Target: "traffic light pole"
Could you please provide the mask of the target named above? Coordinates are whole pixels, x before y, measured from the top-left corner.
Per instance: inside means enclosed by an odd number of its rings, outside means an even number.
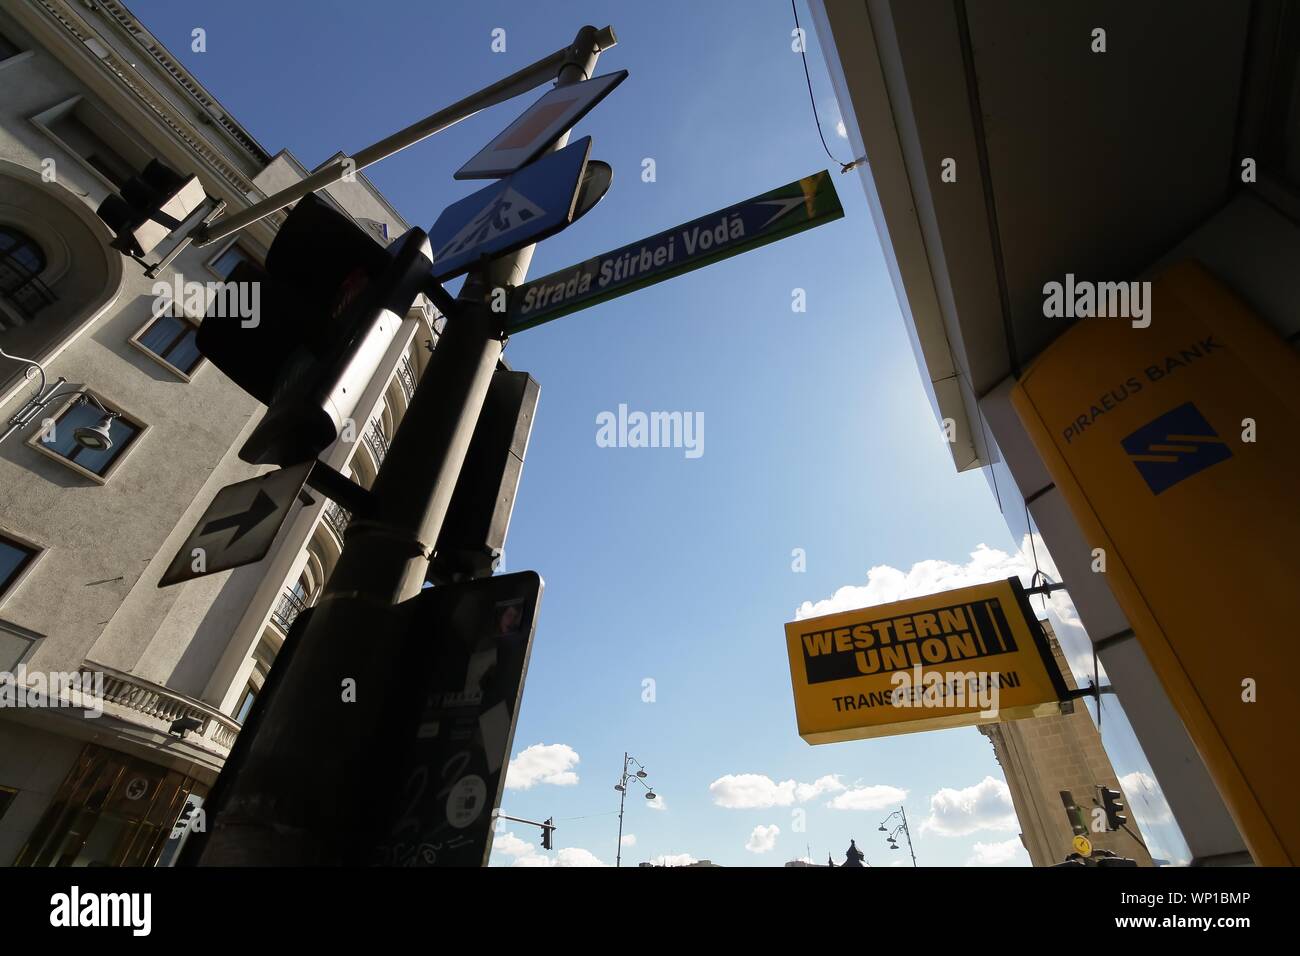
[[[357,861],[354,855],[393,785],[375,742],[390,731],[383,723],[385,697],[419,692],[406,675],[395,672],[402,623],[396,605],[418,596],[503,345],[502,316],[487,307],[493,289],[523,282],[535,247],[530,246],[492,261],[467,279],[371,489],[371,511],[349,524],[340,560],[304,626],[293,630],[273,692],[259,709],[252,739],[237,738],[236,747],[208,801],[208,832],[183,862],[204,865],[327,865]],[[585,26],[567,49],[540,62],[542,68],[559,63],[556,85],[568,85],[590,77],[600,52],[616,43],[612,31]],[[567,145],[566,134],[551,149]]]

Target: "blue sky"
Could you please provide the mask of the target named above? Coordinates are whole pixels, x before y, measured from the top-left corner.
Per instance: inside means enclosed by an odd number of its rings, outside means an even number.
[[[775,865],[805,854],[839,859],[853,837],[877,866],[894,860],[876,829],[892,787],[902,791],[922,865],[1006,859],[1017,828],[964,829],[1005,816],[999,770],[988,742],[972,728],[810,748],[797,737],[782,625],[803,605],[867,582],[869,568],[940,560],[964,567],[979,544],[1010,553],[1015,546],[981,474],[956,475],[924,392],[859,181],[835,173],[845,219],[515,336],[505,355],[541,383],[541,399],[507,548],[506,570],[536,569],[547,582],[514,751],[545,744],[526,759],[538,781],[506,790],[503,811],[529,819],[556,818],[558,855],[539,857],[536,831],[517,826],[498,838],[494,864],[615,859],[618,774],[625,749],[643,761],[667,809],[630,799],[624,863],[685,854],[729,865]],[[590,216],[538,248],[530,275],[535,277],[828,167],[811,115],[800,58],[791,49],[792,12],[784,0],[713,3],[592,3],[259,2],[185,3],[133,0],[130,7],[270,151],[287,148],[311,168],[340,149],[351,152],[569,42],[579,25],[612,23],[621,43],[601,58],[598,73],[628,68],[631,77],[576,128],[615,169],[613,189]],[[451,174],[541,91],[495,108],[365,171],[410,222],[428,227],[444,206],[483,185],[452,181]],[[619,407],[704,414],[704,454],[691,460],[680,449],[598,448],[596,417]],[[835,135],[836,107],[810,30],[810,61],[828,141],[840,160],[850,159],[848,141]],[[193,28],[206,30],[206,53],[190,50]],[[490,50],[494,28],[506,30],[506,53]],[[791,311],[794,289],[806,290],[807,312]],[[655,160],[656,182],[639,176],[644,158]],[[796,547],[806,552],[806,572],[791,569]]]

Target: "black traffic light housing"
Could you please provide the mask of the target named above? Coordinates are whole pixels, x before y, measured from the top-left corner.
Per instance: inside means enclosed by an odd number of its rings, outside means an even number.
[[[1106,817],[1108,830],[1120,830],[1128,821],[1128,817],[1124,812],[1125,806],[1121,799],[1123,795],[1120,791],[1099,785],[1098,790],[1100,801]]]
[[[553,849],[553,832],[555,828],[552,817],[548,817],[542,826],[542,839],[541,844],[544,850],[549,850]]]
[[[196,341],[200,352],[250,394],[269,408],[239,453],[249,463],[286,465],[311,460],[336,440],[351,417],[414,300],[427,283],[431,255],[426,233],[415,227],[386,249],[320,197],[310,194],[299,201],[272,242],[264,269],[244,262],[229,275],[228,283],[257,283],[258,313],[252,321],[210,314],[201,325]],[[358,434],[366,423],[355,423]]]
[[[494,373],[429,566],[427,578],[433,585],[487,576],[494,572],[496,560],[502,555],[539,395],[539,385],[529,374],[500,367]]]
[[[183,223],[207,198],[197,176],[184,176],[157,160],[152,160],[140,174],[123,183],[119,193],[109,194],[100,204],[95,213],[114,233],[113,247],[134,258],[143,258],[180,227]]]

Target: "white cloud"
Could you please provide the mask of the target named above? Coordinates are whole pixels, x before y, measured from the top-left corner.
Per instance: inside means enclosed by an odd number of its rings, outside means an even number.
[[[562,848],[553,852],[542,851],[539,844],[520,839],[512,830],[494,835],[492,855],[494,861],[498,853],[513,858],[512,866],[523,867],[601,867],[609,866],[586,849],[571,847]]]
[[[508,831],[494,837],[492,847],[493,854],[499,853],[516,858],[533,854],[537,848],[532,844],[525,842],[512,832]]]
[[[635,834],[624,834],[621,838],[621,845],[625,847],[631,847],[636,845],[637,839]]]
[[[840,138],[847,139],[848,137],[846,127],[842,119],[837,122],[835,127],[836,133]]]
[[[824,793],[833,793],[845,790],[845,786],[839,779],[838,775],[826,775],[819,778],[810,784],[797,783],[795,787],[795,799],[800,802],[806,802],[819,796]]]
[[[830,808],[840,810],[877,810],[900,804],[907,797],[907,791],[896,787],[885,785],[875,785],[850,789],[840,793],[826,804]]]
[[[932,831],[941,836],[963,836],[983,830],[1015,830],[1019,827],[1007,783],[987,775],[980,783],[963,789],[943,788],[930,798],[930,815],[921,823],[921,833]]]
[[[825,793],[842,791],[846,788],[839,780],[837,775],[826,775],[811,783],[801,783],[791,779],[779,783],[762,774],[727,774],[711,783],[709,789],[717,806],[733,809],[764,809],[780,806],[790,806],[797,802],[805,802]]]
[[[817,601],[805,601],[795,611],[796,620],[869,607],[1017,576],[1025,586],[1030,586],[1036,569],[1040,569],[1054,581],[1061,581],[1060,574],[1040,535],[1024,535],[1019,552],[1013,554],[981,544],[971,553],[968,561],[961,564],[934,559],[917,562],[907,572],[884,564],[869,568],[865,585],[848,585],[837,589],[831,597]],[[1048,617],[1077,678],[1093,674],[1091,645],[1075,608],[1065,591],[1058,591],[1047,597],[1033,596],[1030,603],[1037,615]]]
[[[668,808],[665,798],[660,794],[656,793],[656,799],[644,801],[649,809],[660,811],[666,811]]]
[[[690,853],[681,853],[679,854],[662,854],[653,858],[650,862],[660,866],[688,866],[698,861]]]
[[[566,786],[576,785],[579,781],[578,775],[571,769],[579,763],[579,754],[566,744],[539,744],[528,747],[509,763],[506,784],[507,789],[529,789],[539,783]]]
[[[514,866],[538,867],[560,867],[565,868],[588,867],[604,867],[609,866],[587,850],[573,847],[559,849],[553,856],[538,853],[521,857],[515,861]]]
[[[1157,781],[1149,775],[1141,771],[1134,771],[1119,778],[1120,785],[1128,801],[1128,808],[1147,825],[1166,823],[1172,821],[1173,815]]]
[[[1030,866],[1030,860],[1019,838],[1012,838],[1004,841],[993,843],[976,842],[973,846],[973,852],[966,862],[965,866],[976,867],[1001,866]]]
[[[780,832],[779,826],[773,825],[768,826],[757,825],[753,830],[745,845],[745,849],[754,853],[767,853],[775,848],[776,839]]]

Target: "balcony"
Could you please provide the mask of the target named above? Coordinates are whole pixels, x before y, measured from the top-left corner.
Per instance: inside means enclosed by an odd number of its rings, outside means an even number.
[[[305,600],[296,592],[291,589],[286,589],[281,595],[275,607],[272,612],[271,619],[277,628],[287,635],[299,614],[309,606]]]
[[[197,700],[140,677],[86,660],[80,668],[82,674],[92,679],[99,674],[103,675],[104,712],[152,730],[168,733],[173,722],[185,717],[198,721],[199,727],[183,736],[185,741],[208,751],[223,760],[227,756],[241,725],[231,717]]]
[[[351,519],[351,513],[333,501],[329,501],[323,512],[323,520],[341,543],[343,540],[346,529]]]
[[[389,441],[383,430],[381,422],[377,419],[371,421],[370,427],[366,432],[364,438],[374,457],[376,464],[382,464],[389,448]]]
[[[414,395],[418,379],[408,356],[403,355],[396,369],[397,378],[408,403]]]

